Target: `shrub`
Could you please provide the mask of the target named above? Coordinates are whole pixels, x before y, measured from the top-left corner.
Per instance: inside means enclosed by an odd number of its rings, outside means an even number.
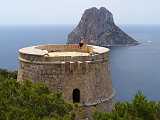
[[[4,80],[6,81],[0,83],[0,120],[50,120],[54,119],[61,120],[66,119],[64,120],[71,119],[72,105],[64,101],[62,97],[61,93],[53,93],[49,91],[47,87],[43,84],[33,84],[29,81],[26,81],[22,83],[20,83],[15,80]]]
[[[158,102],[149,101],[143,94],[142,92],[138,92],[135,96],[133,100],[130,102],[119,102],[115,104],[115,107],[111,113],[96,112],[93,116],[94,120],[160,120],[160,103]]]

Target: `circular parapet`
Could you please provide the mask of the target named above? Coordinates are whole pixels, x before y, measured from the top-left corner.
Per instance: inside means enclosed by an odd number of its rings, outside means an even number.
[[[109,49],[102,47],[90,45],[85,45],[81,48],[77,44],[69,45],[56,45],[50,44],[52,45],[41,45],[23,48],[19,50],[19,56],[20,66],[18,72],[18,80],[31,80],[34,82],[42,82],[46,84],[51,90],[56,91],[61,91],[67,100],[75,102],[79,102],[83,105],[88,106],[94,106],[100,102],[105,103],[106,101],[110,101],[113,97],[114,93],[112,89],[112,84],[110,75],[109,60]]]
[[[110,50],[107,48],[101,47],[89,45],[85,45],[85,46],[81,48],[80,49],[78,45],[38,45],[40,46],[35,46],[23,48],[19,50],[20,55],[19,58],[22,61],[37,63],[46,62],[46,63],[53,62],[58,63],[63,61],[67,62],[70,61],[74,62],[79,61],[95,61],[104,58],[102,59],[106,59],[108,57],[104,55]]]

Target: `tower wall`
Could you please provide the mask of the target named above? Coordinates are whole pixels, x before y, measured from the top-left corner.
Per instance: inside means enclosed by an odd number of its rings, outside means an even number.
[[[55,57],[51,57],[43,55],[42,56],[40,52],[37,56],[36,51],[32,52],[32,54],[28,54],[22,50],[21,49],[19,57],[20,63],[20,64],[18,72],[18,81],[25,80],[33,80],[31,81],[35,83],[38,82],[42,82],[46,84],[49,88],[50,89],[54,91],[59,91],[63,93],[65,99],[71,101],[73,101],[73,91],[77,88],[80,92],[80,103],[84,106],[88,108],[94,106],[95,106],[99,109],[105,111],[110,111],[112,107],[112,101],[113,95],[112,84],[110,76],[109,57],[109,51],[100,53],[97,53],[93,55],[87,56],[81,56],[71,57],[67,56]],[[53,51],[54,46],[50,46],[51,48],[48,47],[47,50],[51,49],[53,49],[49,51]],[[86,49],[86,51],[87,51],[93,47],[95,46],[91,46]],[[76,49],[76,45],[68,48],[73,48]],[[63,48],[57,48],[61,51],[64,47],[60,46]],[[45,50],[45,46],[41,46],[37,48],[40,48],[44,47]],[[65,49],[67,49],[66,46],[65,46]],[[54,50],[55,51],[58,49]]]

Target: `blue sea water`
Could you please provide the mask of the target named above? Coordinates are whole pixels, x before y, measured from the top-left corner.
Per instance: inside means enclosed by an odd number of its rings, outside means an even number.
[[[130,25],[124,25],[120,27],[130,35],[142,44],[136,46],[120,47],[111,47],[110,57],[111,69],[113,85],[117,92],[116,97],[117,100],[130,100],[135,93],[139,90],[143,91],[148,98],[152,100],[160,100],[160,92],[159,94],[160,88],[160,26]],[[18,58],[17,60],[18,53],[18,49],[28,46],[40,44],[61,44],[66,43],[67,39],[67,34],[72,30],[74,26],[68,26],[62,25],[64,26],[0,26],[0,68],[4,68],[12,70],[16,70],[18,66]]]

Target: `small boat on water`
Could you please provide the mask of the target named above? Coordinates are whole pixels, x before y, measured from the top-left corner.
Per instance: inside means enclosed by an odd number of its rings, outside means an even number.
[[[148,40],[147,43],[152,43],[152,41]]]

